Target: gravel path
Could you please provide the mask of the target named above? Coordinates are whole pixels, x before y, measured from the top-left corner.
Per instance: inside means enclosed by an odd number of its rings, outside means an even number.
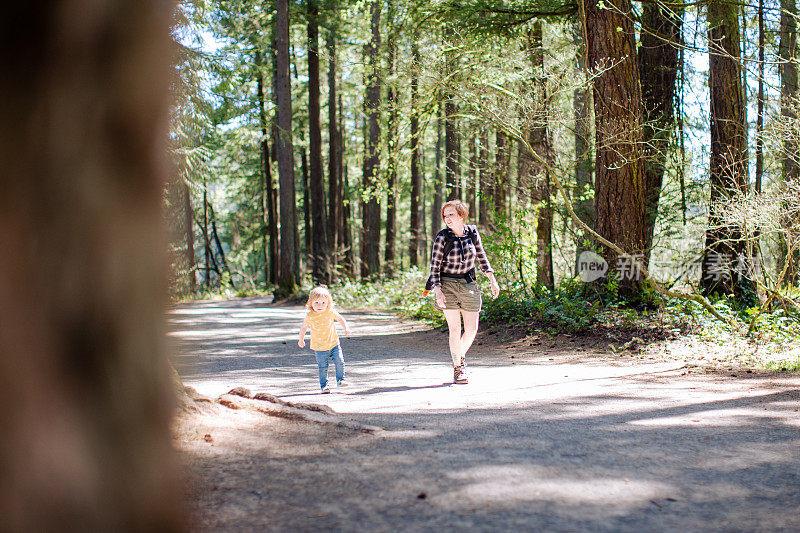
[[[186,492],[197,530],[254,531],[423,531],[446,530],[495,531],[800,531],[800,376],[757,373],[687,373],[682,361],[647,359],[605,353],[583,343],[538,339],[510,344],[483,330],[469,356],[470,384],[452,386],[446,334],[382,314],[344,313],[354,333],[341,339],[350,386],[319,395],[313,352],[296,347],[296,336],[305,310],[298,306],[272,306],[263,298],[183,304],[170,313],[174,363],[186,384],[213,398],[239,385],[286,400],[330,406],[341,418],[385,429],[374,434],[232,410],[222,417],[184,419],[175,433],[192,479]]]

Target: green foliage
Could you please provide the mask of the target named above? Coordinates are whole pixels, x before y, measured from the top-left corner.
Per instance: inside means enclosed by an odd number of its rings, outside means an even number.
[[[585,331],[593,325],[602,309],[601,300],[587,301],[584,294],[584,289],[578,281],[567,280],[551,292],[546,287],[534,286],[530,291],[512,290],[502,290],[497,299],[485,298],[482,314],[482,320],[487,323],[496,324],[512,323],[511,324],[543,326],[547,329],[563,332]]]
[[[763,366],[768,370],[773,370],[781,372],[800,372],[800,357],[799,355],[797,361],[789,361],[767,362]]]
[[[334,299],[339,306],[352,309],[371,309],[397,312],[400,316],[423,321],[437,327],[445,324],[442,313],[434,308],[432,295],[423,298],[422,293],[428,273],[415,268],[400,273],[394,277],[378,279],[370,282],[359,282],[347,281],[331,286]]]
[[[761,314],[756,318],[755,329],[757,339],[768,340],[785,344],[789,344],[796,341],[800,336],[800,316],[796,313],[787,313],[786,309],[779,308],[769,312],[765,312]],[[749,317],[755,316],[758,312],[758,308],[754,307],[744,310],[743,314]]]

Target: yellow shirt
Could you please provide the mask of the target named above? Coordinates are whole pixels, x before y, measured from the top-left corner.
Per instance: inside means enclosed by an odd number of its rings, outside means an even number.
[[[311,339],[311,349],[315,351],[326,351],[331,349],[336,346],[339,342],[335,327],[335,316],[332,310],[329,309],[322,312],[310,311],[306,314],[305,322],[310,329]]]

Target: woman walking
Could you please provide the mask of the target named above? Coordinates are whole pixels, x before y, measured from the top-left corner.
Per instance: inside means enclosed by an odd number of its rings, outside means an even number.
[[[469,226],[465,223],[468,211],[467,205],[459,200],[453,200],[444,204],[441,211],[442,218],[447,227],[438,233],[432,245],[431,267],[429,282],[434,291],[436,308],[443,311],[449,330],[449,345],[454,371],[454,383],[464,384],[468,382],[464,357],[474,341],[478,326],[478,318],[482,302],[480,290],[476,280],[475,263],[490,280],[492,297],[496,298],[499,293],[499,287],[481,242],[476,226]]]

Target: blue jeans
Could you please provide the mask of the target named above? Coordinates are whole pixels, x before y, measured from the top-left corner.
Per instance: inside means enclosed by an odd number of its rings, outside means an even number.
[[[344,378],[344,361],[340,345],[336,344],[332,349],[324,351],[315,351],[315,354],[318,365],[320,387],[324,389],[327,384],[327,375],[329,363],[329,359],[333,359],[337,383]]]

